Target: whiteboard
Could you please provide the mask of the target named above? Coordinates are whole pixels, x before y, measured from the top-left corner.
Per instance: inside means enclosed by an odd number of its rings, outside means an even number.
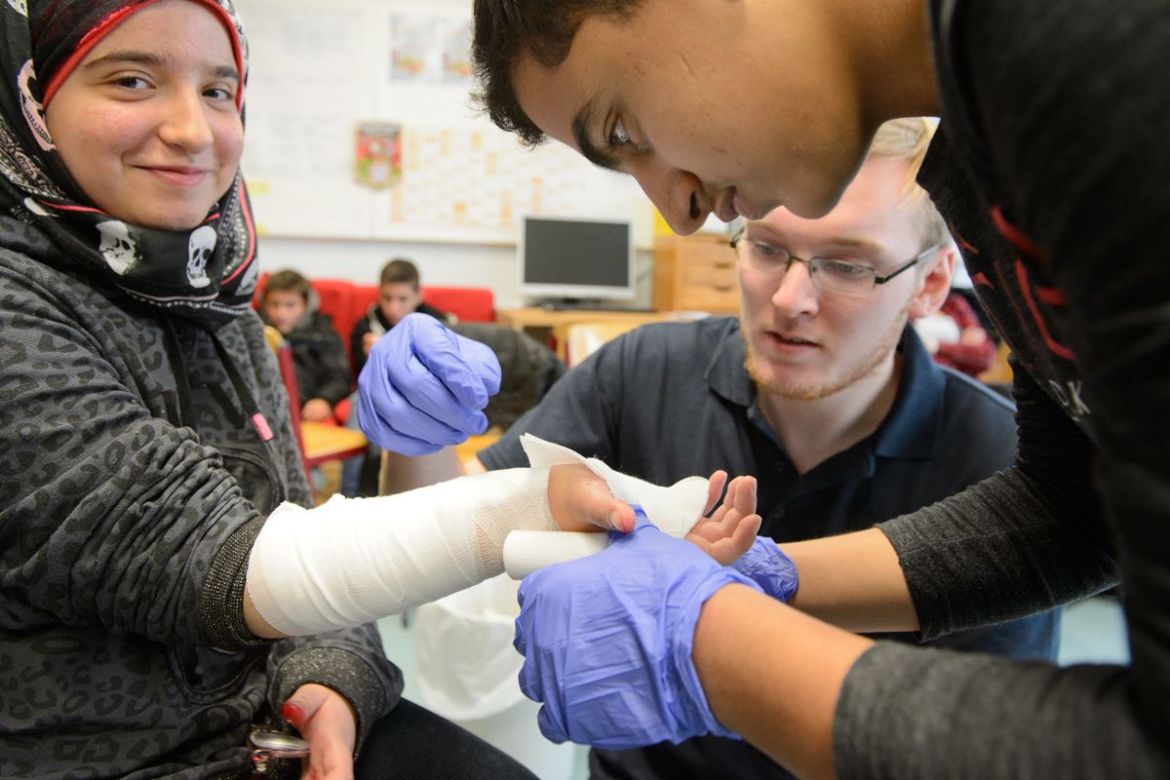
[[[648,247],[652,240],[652,206],[630,177],[599,169],[555,141],[530,150],[523,148],[515,137],[494,127],[473,105],[466,58],[470,37],[470,0],[435,0],[427,4],[389,0],[332,0],[327,5],[299,0],[236,0],[250,39],[251,67],[246,98],[246,144],[242,163],[260,233],[279,237],[515,244],[523,214],[633,220],[637,244]],[[370,157],[365,148],[383,149],[395,144],[397,158]]]

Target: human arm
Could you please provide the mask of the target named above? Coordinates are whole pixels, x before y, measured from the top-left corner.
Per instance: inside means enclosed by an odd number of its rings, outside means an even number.
[[[932,656],[909,656],[891,647],[873,651],[860,661],[842,698],[842,734],[853,731],[838,747],[858,776],[907,776],[967,762],[990,775],[1155,776],[1166,773],[1164,726],[1168,718],[1166,577],[1167,480],[1165,403],[1167,371],[1165,244],[1170,231],[1159,215],[1167,212],[1167,120],[1153,55],[1168,44],[1165,8],[1152,3],[1132,3],[1121,17],[1083,3],[1077,9],[992,3],[954,19],[955,71],[973,91],[967,108],[978,120],[982,174],[992,180],[987,196],[1002,237],[985,241],[958,225],[984,258],[998,255],[999,262],[979,265],[978,284],[1015,356],[1016,377],[1047,396],[1093,433],[1099,448],[1078,444],[1055,419],[1047,424],[1021,403],[1021,465],[1006,482],[1020,499],[1021,518],[1035,505],[1054,517],[1064,533],[1045,539],[1040,513],[1009,557],[997,562],[982,556],[995,540],[970,526],[971,550],[980,552],[988,603],[1018,603],[1019,593],[1039,594],[1050,582],[1054,601],[1122,581],[1133,661],[1127,669],[1074,669],[1047,675],[1034,669]],[[907,523],[888,528],[903,557],[924,625],[930,629],[974,613],[972,600],[946,603],[948,567]],[[864,723],[888,722],[889,708],[881,703],[896,688],[910,718],[879,734]],[[992,580],[996,569],[1023,573],[1012,589]],[[909,738],[936,749],[896,754]],[[1032,433],[1048,441],[1047,457],[1033,448]],[[995,510],[994,497],[976,496],[987,510]],[[968,692],[956,717],[956,690]],[[945,527],[957,529],[956,518],[941,515]],[[978,732],[979,753],[965,745]]]
[[[643,526],[597,555],[543,570],[527,578],[521,586],[521,612],[517,621],[516,646],[527,657],[519,679],[525,695],[545,703],[537,719],[546,737],[620,749],[667,740],[674,742],[709,732],[766,735],[790,769],[818,769],[828,762],[833,706],[845,669],[870,642],[820,624],[756,591],[754,584],[686,543],[665,537],[654,529]],[[595,652],[598,636],[605,636],[605,653]],[[777,714],[789,720],[769,720]]]
[[[285,505],[269,516],[250,553],[245,593],[245,617],[252,632],[265,637],[310,633],[353,625],[433,600],[503,572],[503,540],[512,530],[582,530],[593,527],[622,528],[632,524],[632,509],[612,496],[604,481],[582,466],[568,465],[542,469],[517,469],[474,476],[390,496],[367,499],[334,499],[311,511]]]

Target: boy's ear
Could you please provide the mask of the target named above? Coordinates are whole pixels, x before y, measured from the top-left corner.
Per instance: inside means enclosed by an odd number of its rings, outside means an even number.
[[[909,309],[909,315],[912,319],[929,316],[937,312],[949,295],[958,251],[949,241],[925,261],[926,265],[919,278],[919,289]]]

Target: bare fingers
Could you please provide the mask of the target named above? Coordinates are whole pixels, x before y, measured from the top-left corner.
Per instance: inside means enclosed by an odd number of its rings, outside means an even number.
[[[758,513],[745,516],[735,516],[734,521],[723,524],[723,530],[717,533],[711,533],[709,529],[701,528],[710,521],[698,524],[685,538],[722,565],[730,565],[740,558],[751,546],[758,533],[762,520]]]

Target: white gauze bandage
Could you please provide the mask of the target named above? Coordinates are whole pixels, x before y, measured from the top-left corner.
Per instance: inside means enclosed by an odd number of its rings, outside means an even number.
[[[517,529],[549,532],[557,529],[548,502],[548,467],[528,469],[512,469],[465,477],[395,495],[361,499],[333,498],[321,506],[308,510],[289,503],[282,504],[268,518],[256,540],[248,562],[247,591],[260,616],[275,629],[287,635],[304,635],[354,626],[454,593],[503,571],[502,550],[507,533]]]
[[[604,480],[614,496],[630,504],[640,505],[651,522],[667,534],[681,538],[701,519],[707,501],[708,479],[696,476],[688,477],[668,487],[659,486],[616,471],[597,458],[585,458],[570,449],[524,433],[521,443],[532,467],[548,467],[561,464],[583,464]],[[544,566],[571,560],[601,551],[608,543],[608,534],[574,533],[522,530],[508,533],[503,552],[505,570],[512,578],[519,579]]]

